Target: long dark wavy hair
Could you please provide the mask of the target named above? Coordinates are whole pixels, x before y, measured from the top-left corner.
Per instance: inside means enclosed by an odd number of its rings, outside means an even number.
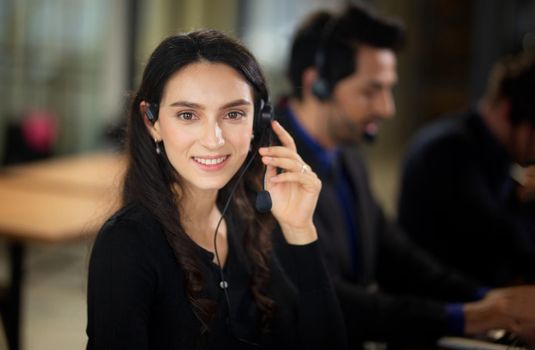
[[[195,314],[202,324],[200,333],[205,333],[211,320],[215,313],[217,305],[215,301],[200,297],[205,283],[197,246],[185,232],[181,223],[180,210],[183,190],[182,186],[183,180],[168,160],[163,145],[161,154],[155,153],[155,145],[144,123],[144,117],[139,110],[141,101],[159,104],[167,81],[176,72],[191,64],[203,61],[225,64],[235,69],[252,88],[255,105],[255,118],[257,118],[260,101],[268,101],[268,93],[264,78],[258,63],[251,53],[240,43],[217,31],[211,30],[204,30],[181,35],[177,35],[166,38],[151,55],[144,71],[139,89],[132,100],[127,129],[127,144],[128,166],[125,176],[123,194],[123,206],[133,202],[140,203],[152,213],[160,223],[176,259],[184,274],[186,294],[192,306]],[[274,221],[272,214],[258,214],[254,208],[254,194],[261,189],[263,167],[259,157],[255,157],[252,164],[240,181],[237,177],[249,159],[248,158],[231,180],[219,191],[217,200],[220,205],[226,200],[233,185],[239,180],[231,204],[234,213],[239,213],[239,219],[245,230],[242,243],[253,268],[250,288],[261,315],[260,321],[262,329],[266,330],[273,313],[274,303],[265,293],[270,277],[269,263],[272,249],[270,236]],[[257,153],[261,137],[255,135],[249,157]]]

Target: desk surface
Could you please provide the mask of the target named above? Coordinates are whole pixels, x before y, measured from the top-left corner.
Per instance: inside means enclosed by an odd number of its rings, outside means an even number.
[[[80,155],[54,158],[25,164],[5,167],[0,172],[0,179],[5,177],[10,178],[17,178],[23,180],[28,179],[28,185],[35,186],[42,186],[56,190],[71,190],[79,193],[96,190],[108,190],[110,186],[120,186],[126,163],[125,157],[119,154],[113,153],[93,153]]]
[[[121,178],[125,167],[125,158],[117,154],[90,154],[48,160],[5,168],[0,173],[0,235],[22,241],[32,241],[55,242],[75,239],[94,234],[109,215],[118,208]]]

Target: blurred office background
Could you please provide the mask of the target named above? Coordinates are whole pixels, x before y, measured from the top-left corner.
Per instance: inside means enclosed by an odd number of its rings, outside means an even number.
[[[130,94],[135,88],[144,63],[152,50],[166,35],[202,28],[216,28],[241,39],[259,59],[267,75],[273,101],[287,91],[284,70],[288,45],[293,31],[304,15],[320,6],[332,8],[347,1],[321,0],[0,0],[0,163],[21,149],[13,141],[13,130],[29,118],[38,117],[49,121],[50,142],[44,154],[65,155],[118,146]],[[535,0],[369,0],[382,14],[398,17],[405,22],[409,37],[408,48],[399,56],[399,83],[396,89],[397,114],[395,119],[385,124],[376,145],[364,149],[370,161],[373,184],[379,198],[389,213],[394,213],[400,159],[406,141],[419,126],[450,111],[459,110],[473,104],[482,92],[488,71],[495,60],[504,54],[535,47]],[[56,246],[31,245],[26,263],[27,279],[24,291],[23,340],[26,349],[82,349],[85,345],[85,280],[90,241]],[[0,259],[0,278],[5,278],[4,265]],[[0,330],[0,350],[3,344]]]

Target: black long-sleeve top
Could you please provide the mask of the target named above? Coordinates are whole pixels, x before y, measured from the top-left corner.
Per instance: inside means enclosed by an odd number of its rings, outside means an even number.
[[[130,205],[116,214],[104,225],[97,238],[92,251],[89,269],[88,300],[87,349],[218,349],[279,348],[342,348],[345,335],[341,312],[315,242],[304,246],[287,246],[293,253],[293,263],[285,270],[274,257],[271,266],[271,277],[268,295],[277,303],[269,334],[260,333],[257,320],[259,313],[249,287],[251,272],[251,265],[240,242],[240,224],[233,219],[227,220],[228,234],[228,255],[223,270],[228,286],[230,312],[223,291],[219,286],[221,281],[219,267],[213,263],[213,254],[198,246],[200,260],[204,269],[205,285],[203,295],[217,302],[217,310],[208,332],[201,336],[201,323],[196,317],[186,296],[183,272],[178,264],[159,224],[149,212],[140,205]]]

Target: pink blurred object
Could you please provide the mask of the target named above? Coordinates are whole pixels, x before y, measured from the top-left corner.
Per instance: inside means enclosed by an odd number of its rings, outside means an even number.
[[[51,151],[57,137],[57,118],[54,112],[42,110],[33,110],[25,113],[21,126],[21,130],[23,138],[30,149],[42,153]]]

